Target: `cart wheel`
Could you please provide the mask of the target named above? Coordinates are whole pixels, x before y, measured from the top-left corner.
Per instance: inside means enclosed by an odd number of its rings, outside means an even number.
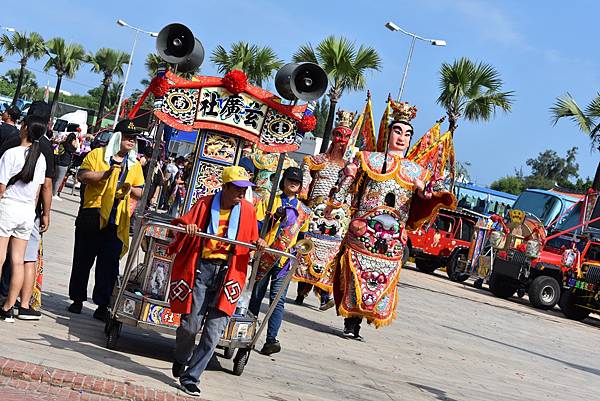
[[[235,352],[235,348],[228,347],[224,347],[223,350],[223,358],[228,359],[234,358],[233,357]]]
[[[475,280],[473,284],[474,288],[478,289],[482,289],[484,281],[484,280],[480,278],[476,280]]]
[[[111,350],[116,349],[116,345],[120,334],[121,323],[113,320],[109,320],[110,323],[107,323],[108,328],[107,331],[106,347]]]
[[[237,376],[241,376],[243,372],[249,358],[250,350],[246,349],[239,349],[234,360],[233,374]]]

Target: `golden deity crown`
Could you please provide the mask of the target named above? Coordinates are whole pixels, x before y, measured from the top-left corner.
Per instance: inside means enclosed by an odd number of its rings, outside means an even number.
[[[393,120],[403,121],[407,121],[409,122],[416,117],[417,111],[417,106],[411,105],[407,102],[392,102],[391,107],[392,111],[391,112]]]
[[[350,112],[343,110],[338,110],[336,114],[337,114],[336,126],[341,126],[351,128],[352,124],[353,124],[356,113],[357,112]]]

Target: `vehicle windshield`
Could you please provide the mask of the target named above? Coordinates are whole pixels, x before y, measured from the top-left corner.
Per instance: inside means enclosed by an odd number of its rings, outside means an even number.
[[[557,222],[555,229],[557,231],[564,231],[581,223],[581,208],[582,204],[578,204],[571,208],[569,212]],[[581,232],[581,228],[575,232]]]
[[[513,207],[515,209],[531,213],[542,221],[545,226],[546,226],[556,218],[562,212],[562,203],[559,197],[553,195],[535,192],[526,191],[520,194]]]

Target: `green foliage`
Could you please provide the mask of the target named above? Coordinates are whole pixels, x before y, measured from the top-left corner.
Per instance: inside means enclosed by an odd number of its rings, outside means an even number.
[[[500,75],[491,65],[481,62],[477,64],[466,58],[461,58],[452,64],[443,63],[440,70],[440,95],[436,102],[446,109],[449,120],[449,131],[454,132],[457,127],[457,120],[462,117],[472,121],[488,121],[494,116],[498,108],[506,112],[510,111],[512,107],[513,91],[505,92],[501,90],[503,85]]]
[[[7,81],[4,77],[0,77],[0,94],[4,95],[9,97],[14,95],[17,86]]]
[[[312,62],[321,66],[329,76],[330,90],[329,95],[332,101],[337,102],[346,90],[364,90],[366,86],[366,73],[370,70],[380,71],[382,64],[382,60],[374,48],[362,45],[357,50],[355,43],[344,37],[329,36],[317,45],[316,49],[309,43],[301,46],[293,56],[293,62]]]
[[[85,52],[82,46],[78,44],[67,44],[63,38],[57,37],[50,40],[46,43],[49,55],[49,58],[44,67],[45,72],[54,69],[58,77],[65,76],[69,78],[73,78],[76,72],[81,66],[86,57]]]
[[[22,84],[20,93],[20,97],[30,100],[36,95],[38,89],[38,85],[35,74],[29,70],[25,69],[24,68],[22,76]],[[20,73],[21,75],[21,69],[10,69],[5,73],[4,77],[8,82],[16,88],[19,78]],[[11,93],[14,94],[14,89]]]
[[[21,67],[20,70],[20,78],[18,78],[13,95],[13,104],[20,96],[22,87],[17,83],[22,81],[25,72],[25,68],[30,58],[39,59],[46,54],[46,47],[43,38],[38,33],[32,32],[30,34],[18,32],[14,32],[10,38],[6,33],[0,37],[0,47],[3,48],[5,53],[9,55],[19,55]],[[27,89],[31,92],[31,88]]]
[[[329,110],[329,103],[324,96],[319,103],[318,101],[313,112],[313,113],[317,120],[317,126],[313,132],[313,136],[322,138],[324,132]]]
[[[525,183],[522,177],[514,176],[507,176],[494,181],[490,186],[490,188],[496,190],[516,195],[520,194],[525,188]]]
[[[568,118],[575,122],[580,130],[584,133],[590,136],[593,148],[600,148],[600,123],[597,121],[600,116],[600,93],[598,93],[592,101],[586,106],[585,111],[581,109],[573,97],[568,93],[557,98],[554,105],[550,108],[554,125],[562,118]]]
[[[558,186],[564,189],[574,191],[584,191],[591,186],[591,181],[589,178],[585,179],[580,178],[578,172],[579,166],[576,162],[577,147],[573,147],[567,151],[566,155],[563,159],[554,150],[547,150],[538,154],[536,158],[527,159],[526,163],[531,169],[531,174],[525,177],[522,172],[518,171],[512,176],[507,176],[493,182],[490,187],[493,189],[510,193],[517,194],[528,188],[550,189]]]
[[[112,82],[113,76],[120,77],[124,76],[124,67],[129,61],[129,54],[118,50],[107,48],[101,48],[94,54],[90,54],[85,57],[85,61],[92,65],[92,72],[104,74],[103,85],[109,86]]]
[[[283,66],[284,62],[280,60],[274,50],[268,46],[261,47],[244,41],[233,43],[229,51],[220,45],[215,48],[211,55],[211,60],[217,67],[219,73],[224,74],[232,70],[237,69],[244,71],[248,78],[249,82],[257,86],[262,86],[263,82],[271,78],[274,72]]]
[[[11,37],[4,33],[0,39],[0,45],[4,50],[5,53],[9,55],[19,55],[21,65],[25,66],[30,58],[39,59],[46,54],[46,50],[44,41],[41,35],[35,32],[31,32],[29,35],[24,32],[14,32]]]

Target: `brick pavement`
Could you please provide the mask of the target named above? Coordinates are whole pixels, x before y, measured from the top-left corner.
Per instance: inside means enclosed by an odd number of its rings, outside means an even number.
[[[136,401],[179,401],[200,400],[196,397],[177,396],[173,393],[154,389],[146,387],[66,370],[58,369],[22,361],[0,357],[0,400],[5,401],[60,401],[115,401],[119,400]]]

